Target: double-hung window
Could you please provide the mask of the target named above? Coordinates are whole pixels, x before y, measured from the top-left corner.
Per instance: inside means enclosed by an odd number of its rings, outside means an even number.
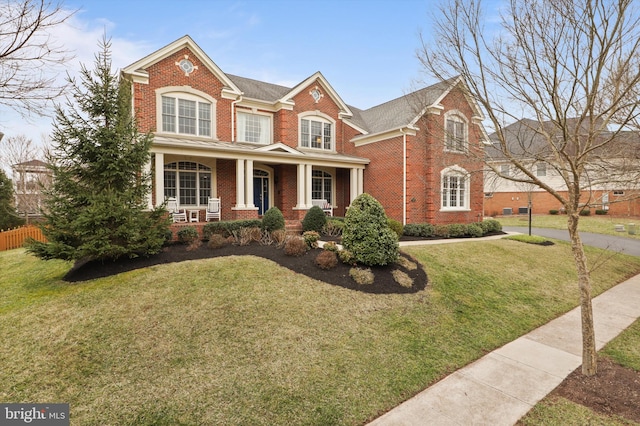
[[[312,170],[312,199],[322,200],[321,199],[325,200],[330,204],[332,204],[332,175],[324,171],[320,170]]]
[[[465,170],[457,167],[451,167],[442,171],[441,176],[441,187],[442,201],[441,199],[442,210],[469,210],[469,175]]]
[[[450,113],[445,116],[445,121],[446,125],[445,132],[445,150],[464,153],[467,149],[467,123],[462,116],[455,113]]]
[[[164,194],[166,198],[176,197],[181,206],[206,206],[211,195],[212,184],[211,181],[212,177],[211,168],[207,166],[193,162],[174,162],[164,165]]]
[[[253,114],[239,111],[237,117],[238,142],[248,142],[262,144],[269,144],[271,141],[271,117],[266,115],[258,114]]]
[[[300,121],[300,147],[328,150],[333,150],[333,123],[327,121],[323,119],[314,117],[315,118],[302,118]]]
[[[181,97],[181,94],[161,95],[161,118],[162,122],[160,127],[164,133],[172,133],[205,137],[214,137],[212,129],[212,120],[214,117],[212,103],[205,99],[198,99],[197,97],[188,95]]]

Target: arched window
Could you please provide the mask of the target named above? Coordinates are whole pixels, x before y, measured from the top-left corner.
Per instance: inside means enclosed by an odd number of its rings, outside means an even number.
[[[334,131],[335,125],[333,120],[327,116],[308,113],[300,116],[299,125],[300,132],[299,147],[334,151]]]
[[[211,168],[205,165],[193,162],[172,162],[164,165],[164,192],[165,198],[176,197],[181,206],[206,206],[211,195],[212,185],[212,177]]]
[[[449,151],[465,153],[468,146],[468,124],[466,119],[457,109],[452,111],[448,111],[445,115],[445,150]]]
[[[157,104],[158,128],[163,133],[170,133],[211,138],[216,138],[215,108],[216,100],[205,93],[186,87],[166,87],[157,90]]]
[[[329,204],[333,204],[332,195],[332,184],[333,182],[332,175],[327,172],[320,170],[312,170],[312,199],[322,200],[321,199],[326,200]]]
[[[442,193],[441,206],[441,210],[469,210],[470,177],[467,171],[457,166],[451,166],[441,171],[441,195]]]

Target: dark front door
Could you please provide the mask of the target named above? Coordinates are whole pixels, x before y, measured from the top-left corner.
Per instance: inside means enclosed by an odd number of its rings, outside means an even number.
[[[254,170],[254,204],[258,209],[258,214],[263,215],[265,211],[269,209],[269,174],[262,170]]]

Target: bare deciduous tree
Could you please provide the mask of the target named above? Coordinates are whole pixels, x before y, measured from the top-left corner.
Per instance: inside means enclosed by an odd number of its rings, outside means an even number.
[[[52,39],[51,29],[65,22],[72,15],[63,9],[60,4],[53,4],[44,0],[2,0],[0,4],[0,105],[4,105],[19,113],[24,117],[34,114],[42,115],[48,103],[61,95],[67,84],[57,78],[57,73],[73,56],[66,50]]]
[[[596,352],[591,297],[591,277],[578,227],[580,212],[591,188],[613,182],[619,185],[637,185],[639,178],[637,133],[640,114],[640,19],[633,0],[506,0],[499,12],[499,22],[486,28],[487,19],[481,0],[445,0],[434,17],[433,36],[437,42],[430,44],[423,39],[418,55],[426,71],[443,80],[459,74],[468,83],[469,93],[486,112],[487,127],[495,132],[485,163],[492,173],[502,178],[539,187],[553,195],[565,209],[580,291],[583,347],[583,374],[596,374]],[[562,189],[551,185],[536,175],[533,166],[541,163],[560,177]],[[491,159],[506,161],[519,172],[505,176]],[[519,128],[510,133],[508,123]]]

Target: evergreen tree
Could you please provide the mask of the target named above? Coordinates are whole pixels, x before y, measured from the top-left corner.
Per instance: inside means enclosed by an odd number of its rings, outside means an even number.
[[[54,151],[49,162],[53,173],[53,183],[46,200],[45,219],[42,229],[49,242],[45,243],[32,241],[28,249],[40,258],[73,260],[114,259],[125,256],[149,255],[160,251],[168,225],[164,209],[147,210],[146,197],[150,190],[150,176],[144,169],[150,158],[149,151],[153,135],[138,132],[132,109],[130,82],[111,73],[110,42],[105,38],[100,44],[101,50],[95,57],[95,67],[93,71],[81,66],[81,84],[70,78],[72,99],[67,102],[67,111],[57,105],[52,138]]]
[[[12,182],[6,175],[4,171],[0,167],[0,230],[10,229],[24,224],[24,220],[18,216],[13,204],[14,195]]]

